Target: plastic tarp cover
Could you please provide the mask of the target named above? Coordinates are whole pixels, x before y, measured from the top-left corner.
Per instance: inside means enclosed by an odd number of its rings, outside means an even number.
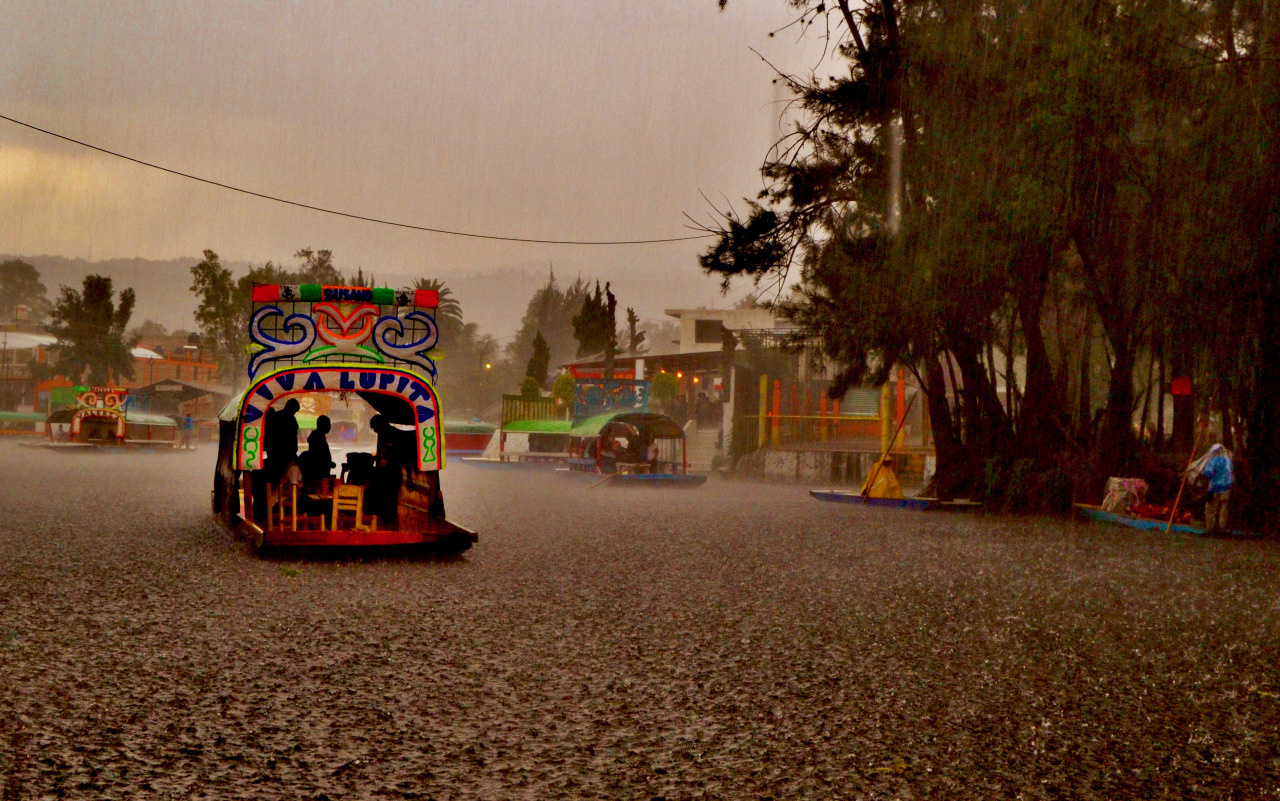
[[[1102,510],[1110,512],[1129,513],[1132,507],[1145,503],[1148,487],[1147,481],[1137,478],[1109,477],[1107,482],[1106,493],[1102,503]]]

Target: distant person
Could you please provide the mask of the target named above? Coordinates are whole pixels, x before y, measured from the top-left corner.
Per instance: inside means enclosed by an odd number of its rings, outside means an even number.
[[[902,489],[894,471],[894,461],[892,455],[887,455],[873,465],[862,488],[862,497],[900,499],[904,497]]]
[[[316,427],[307,437],[308,449],[302,456],[300,460],[304,481],[308,482],[319,481],[330,477],[332,468],[335,467],[326,435],[331,431],[331,422],[329,417],[321,414],[316,421]]]
[[[688,400],[682,395],[676,398],[672,403],[669,415],[676,423],[682,427],[688,422],[689,418]]]
[[[609,438],[605,447],[601,455],[601,468],[604,473],[612,473],[616,472],[621,449],[620,443],[615,439]]]
[[[1187,477],[1192,480],[1198,479],[1207,482],[1207,495],[1205,509],[1205,529],[1207,533],[1215,533],[1226,528],[1227,522],[1229,497],[1234,481],[1232,453],[1220,444],[1214,444],[1187,469]]]
[[[182,423],[182,448],[187,449],[195,449],[195,423],[190,414],[184,416]]]

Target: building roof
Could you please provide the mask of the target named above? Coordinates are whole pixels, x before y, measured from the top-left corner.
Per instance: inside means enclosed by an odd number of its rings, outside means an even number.
[[[55,345],[57,341],[56,337],[43,334],[15,331],[7,331],[0,334],[0,349],[9,350],[26,350]]]
[[[136,387],[130,390],[131,394],[171,393],[177,396],[180,402],[205,395],[213,395],[229,399],[234,393],[233,387],[218,385],[197,383],[170,378],[166,378],[147,385]]]
[[[657,366],[683,370],[688,369],[707,369],[719,367],[723,351],[718,348],[714,350],[688,353],[673,353],[653,355],[642,354],[636,355],[617,355],[614,360],[615,369],[624,370],[633,370],[637,359],[644,359],[646,367],[646,373]],[[605,359],[598,357],[589,357],[562,364],[561,367],[595,370],[605,367]]]
[[[56,346],[58,342],[57,337],[45,334],[15,331],[7,331],[0,334],[0,349],[7,350],[28,350],[40,347],[51,347]],[[152,350],[135,346],[132,350],[133,358],[148,359],[160,359],[165,358]]]

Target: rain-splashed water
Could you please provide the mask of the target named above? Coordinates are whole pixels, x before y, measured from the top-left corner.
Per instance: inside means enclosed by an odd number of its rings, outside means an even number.
[[[1275,781],[1280,698],[1274,647],[1280,636],[1275,545],[1148,535],[1050,520],[929,515],[818,504],[799,487],[711,481],[695,492],[593,489],[537,471],[482,470],[455,463],[443,478],[450,517],[481,532],[479,544],[456,561],[387,552],[256,557],[208,515],[213,452],[56,454],[4,443],[0,447],[0,792],[3,798],[269,797],[602,798],[1025,797],[1260,797]]]

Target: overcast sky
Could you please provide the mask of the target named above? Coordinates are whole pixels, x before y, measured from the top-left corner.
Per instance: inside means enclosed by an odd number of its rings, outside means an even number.
[[[793,30],[767,36],[790,20],[784,0],[735,0],[721,13],[715,0],[469,0],[462,2],[184,2],[180,0],[91,2],[7,0],[0,4],[0,114],[171,168],[299,202],[429,227],[538,239],[647,239],[689,235],[685,214],[708,220],[711,207],[757,193],[761,160],[779,133],[780,94],[770,69],[752,49],[789,71],[809,71],[822,52],[819,38],[799,41]],[[649,271],[658,282],[697,273],[696,257],[706,242],[612,248],[498,243],[408,231],[305,211],[207,186],[77,147],[0,120],[0,252],[92,258],[189,256],[209,247],[227,259],[289,261],[299,247],[332,248],[340,267],[447,278],[518,264],[606,275],[610,267]],[[713,281],[703,297],[673,298],[672,306],[714,300]]]

